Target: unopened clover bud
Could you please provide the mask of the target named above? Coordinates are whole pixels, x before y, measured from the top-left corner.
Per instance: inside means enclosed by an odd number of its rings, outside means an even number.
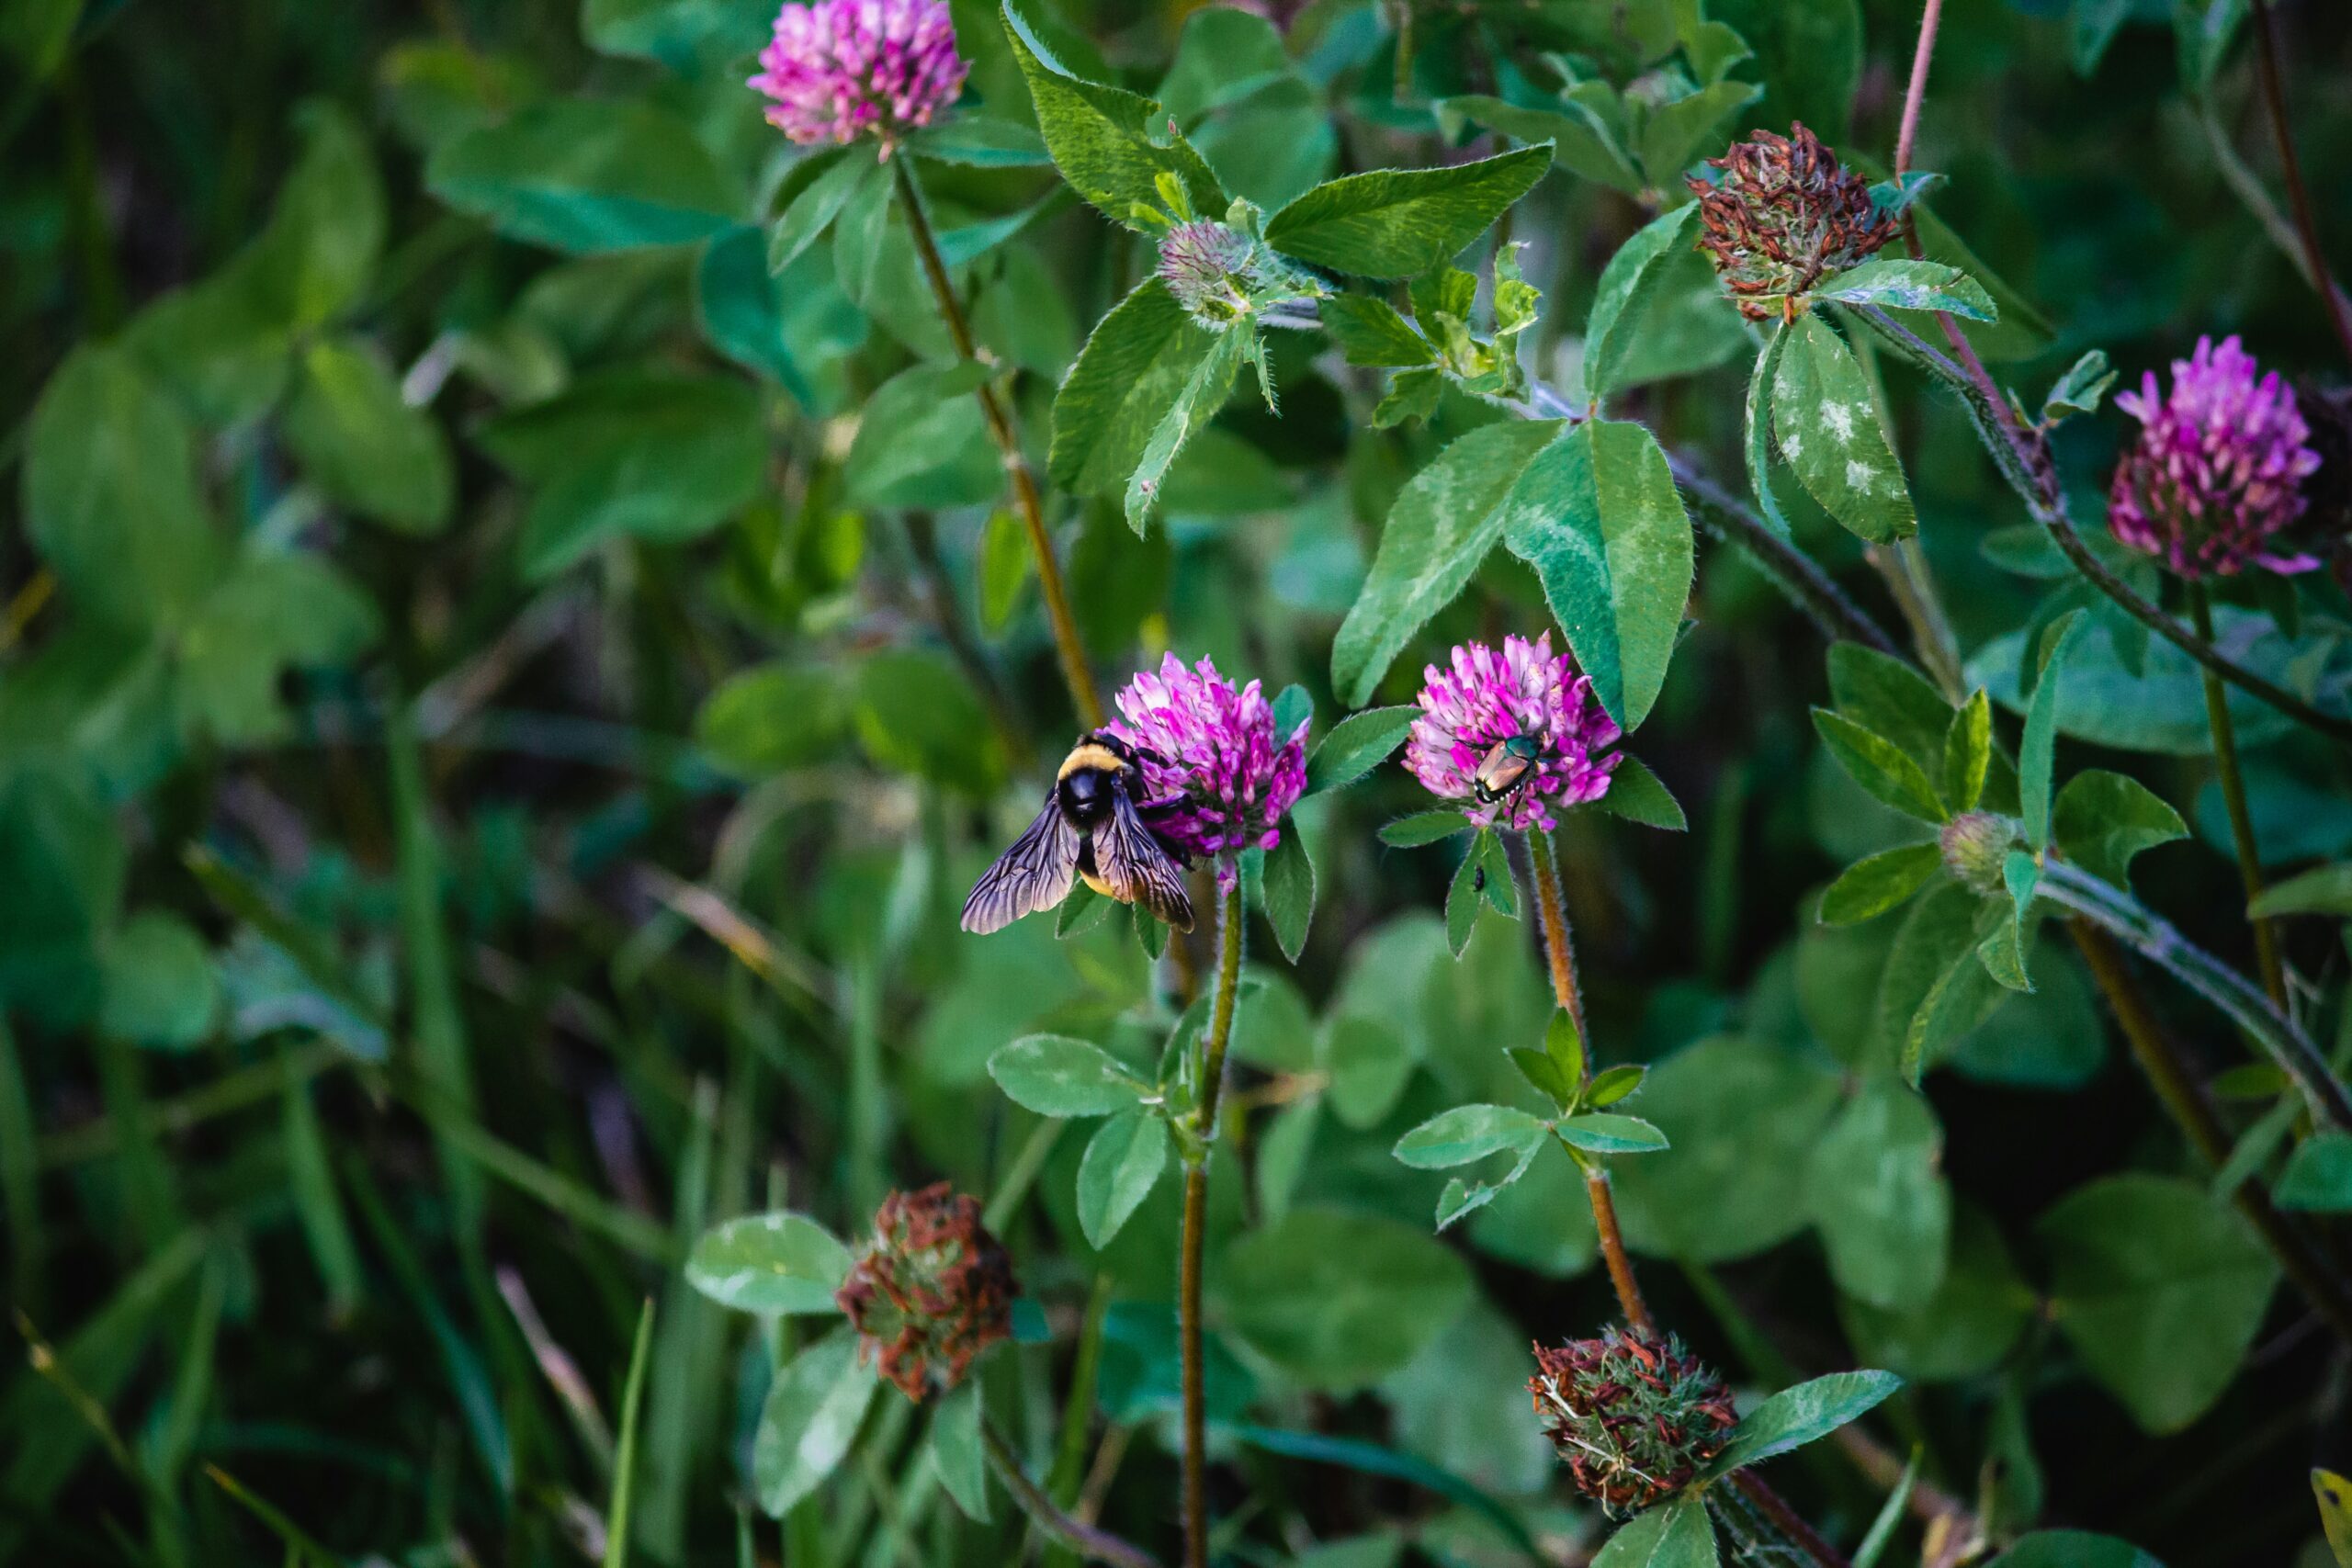
[[[876,1214],[872,1239],[834,1298],[860,1337],[860,1359],[873,1358],[882,1375],[914,1401],[957,1387],[977,1355],[1008,1335],[1015,1283],[1010,1258],[981,1223],[979,1201],[942,1182],[910,1194],[891,1192]]]
[[[1611,1327],[1596,1337],[1533,1350],[1540,1369],[1528,1385],[1544,1430],[1580,1490],[1617,1518],[1636,1512],[1680,1491],[1723,1450],[1738,1420],[1729,1385],[1674,1337]]]
[[[1193,220],[1177,224],[1160,241],[1158,272],[1172,296],[1196,321],[1212,330],[1222,330],[1250,312],[1249,291],[1262,279],[1258,243],[1250,235],[1222,222]]]
[[[2004,890],[2004,865],[2007,853],[2020,842],[2016,821],[1993,813],[1972,811],[1954,817],[1939,832],[1939,845],[1944,864],[1961,883],[1983,894],[1994,894]]]
[[[1727,293],[1749,320],[1794,319],[1807,292],[1821,279],[1856,265],[1880,250],[1897,231],[1896,219],[1876,207],[1867,179],[1841,168],[1835,155],[1804,126],[1797,122],[1787,138],[1761,130],[1707,164],[1721,174],[1713,179],[1692,177],[1686,182],[1698,196],[1703,232],[1697,247],[1710,254]]]

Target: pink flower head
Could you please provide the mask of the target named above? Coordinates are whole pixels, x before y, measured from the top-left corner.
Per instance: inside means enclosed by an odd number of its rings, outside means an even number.
[[[1158,673],[1138,672],[1114,697],[1122,717],[1108,728],[1138,750],[1148,800],[1182,799],[1186,807],[1154,819],[1154,828],[1192,852],[1217,858],[1220,886],[1230,886],[1233,856],[1249,848],[1272,849],[1280,840],[1280,823],[1305,791],[1305,721],[1288,738],[1278,736],[1273,714],[1257,680],[1238,690],[1204,658],[1193,669],[1171,653],[1165,655]]]
[[[1407,744],[1405,764],[1428,789],[1442,798],[1463,802],[1465,816],[1482,827],[1554,829],[1553,807],[1587,803],[1604,795],[1620,755],[1595,758],[1594,751],[1617,740],[1623,732],[1592,694],[1590,679],[1577,674],[1571,656],[1551,654],[1548,632],[1532,642],[1510,635],[1500,651],[1477,642],[1457,646],[1451,655],[1451,672],[1428,665],[1419,700],[1424,715],[1414,722]],[[1514,740],[1533,744],[1521,781],[1494,800],[1478,800],[1477,773],[1496,749]]]
[[[2117,404],[2142,423],[2141,437],[2115,469],[2109,499],[2109,527],[2123,544],[2160,558],[2184,579],[2236,574],[2251,562],[2284,574],[2310,570],[2320,563],[2311,556],[2273,550],[2274,538],[2300,518],[2306,505],[2300,488],[2321,462],[2293,397],[2275,371],[2257,377],[2256,363],[2233,335],[2217,346],[2201,337],[2190,360],[2175,360],[2170,398],[2160,401],[2155,374],[2146,373],[2140,391],[2118,394]]]
[[[845,145],[869,134],[880,139],[885,154],[906,131],[928,125],[960,92],[969,66],[959,55],[945,0],[816,0],[811,4],[785,4],[777,16],[771,42],[760,53],[761,73],[748,84],[772,100],[765,118],[796,143],[833,142]]]

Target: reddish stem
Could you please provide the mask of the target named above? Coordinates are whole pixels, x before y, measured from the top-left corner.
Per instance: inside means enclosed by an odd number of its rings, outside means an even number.
[[[2278,150],[2290,208],[2314,285],[2322,298],[2334,330],[2347,358],[2352,360],[2352,322],[2324,260],[2317,227],[2290,128],[2284,96],[2275,25],[2267,0],[2253,0],[2258,79]]]
[[[1914,151],[1917,123],[1924,98],[1925,87],[1939,27],[1942,0],[1926,0],[1914,59],[1903,105],[1894,157],[1894,175],[1897,181],[1909,170]]]

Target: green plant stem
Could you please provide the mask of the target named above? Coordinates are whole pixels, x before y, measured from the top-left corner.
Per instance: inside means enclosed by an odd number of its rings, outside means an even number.
[[[1747,506],[1680,454],[1669,454],[1669,466],[1676,482],[1699,521],[1719,538],[1736,547],[1832,640],[1851,640],[1893,656],[1899,650],[1894,639],[1846,595],[1831,576],[1802,549],[1767,526]]]
[[[1013,423],[992,383],[983,382],[975,393],[1008,474],[1014,505],[1028,535],[1038,572],[1039,583],[1065,682],[1082,725],[1090,731],[1102,726],[1104,714],[1047,532],[1039,489]],[[959,356],[978,361],[976,343],[938,248],[921,194],[903,154],[891,159],[899,201],[916,250],[941,315]]]
[[[2047,856],[2041,868],[2036,895],[2089,920],[2165,970],[2222,1010],[2288,1075],[2322,1124],[2352,1131],[2352,1100],[2308,1034],[2254,984],[2222,962],[2187,941],[2170,923],[2145,908],[2135,897],[2055,856]]]
[[[1002,1233],[1011,1224],[1045,1166],[1068,1122],[1060,1118],[1040,1119],[1003,1174],[989,1200],[983,1214],[983,1224],[992,1232]]]
[[[1077,1501],[1084,1476],[1091,1416],[1095,1406],[1105,1319],[1115,1282],[1114,1275],[1106,1270],[1096,1274],[1080,1328],[1065,1399],[1054,1464],[1046,1479],[1046,1491],[1057,1506],[1067,1508]],[[1066,1565],[1073,1559],[1068,1550],[1057,1546],[1045,1553],[1046,1568]]]
[[[1527,834],[1536,909],[1556,1006],[1570,1017],[1584,1045],[1581,1088],[1589,1083],[1591,1069],[1590,1042],[1576,972],[1572,942],[1554,845],[1549,834],[1537,829]],[[1634,1272],[1614,1207],[1613,1191],[1606,1165],[1599,1160],[1579,1160],[1601,1254],[1622,1312],[1630,1325],[1645,1334],[1655,1334],[1657,1326]]]
[[[1193,1138],[1186,1144],[1180,1279],[1180,1335],[1183,1438],[1183,1497],[1187,1568],[1206,1568],[1208,1558],[1208,1518],[1205,1469],[1205,1407],[1202,1308],[1208,1154],[1216,1139],[1219,1102],[1237,998],[1242,954],[1242,912],[1238,876],[1234,874],[1230,889],[1220,894],[1218,925],[1219,963],[1203,1060],[1198,1105],[1193,1119]]]
[[[2333,330],[2348,360],[2352,358],[2352,316],[2330,279],[2308,193],[2288,119],[2274,17],[2267,0],[2251,0],[2258,81],[2276,141],[2298,236],[2308,261],[2307,275],[2321,296]]]
[[[2262,895],[2264,881],[2226,693],[2219,677],[2210,669],[2201,671],[2205,705],[2215,752],[2215,761],[2245,892],[2249,905]],[[2275,927],[2267,919],[2249,917],[2264,987],[2274,1007],[2285,1011],[2288,998]],[[2195,627],[2199,637],[2209,643],[2214,638],[2210,597],[2203,581],[2192,579],[2185,584]]]
[[[2352,718],[2328,714],[2231,659],[2132,590],[2098,559],[2073,523],[2043,432],[2022,423],[1955,324],[1949,329],[1966,365],[1931,346],[1878,306],[1863,306],[1854,312],[1935,378],[1961,395],[1990,455],[2033,519],[2087,582],[2116,604],[2206,669],[2301,723],[2336,740],[2352,743]]]
[[[2228,1160],[2231,1141],[2177,1048],[2135,989],[2113,938],[2087,919],[2078,916],[2068,920],[2069,931],[2158,1099],[2209,1169],[2218,1169]],[[2313,1251],[2305,1236],[2276,1208],[2256,1180],[2239,1182],[2231,1198],[2280,1264],[2282,1270],[2339,1337],[2352,1345],[2352,1289]]]
[[[1534,901],[1556,1005],[1570,1016],[1584,1044],[1583,1082],[1590,1082],[1591,1046],[1576,972],[1572,943],[1555,849],[1549,834],[1539,830],[1527,833]],[[1659,1329],[1635,1277],[1619,1224],[1606,1165],[1595,1160],[1584,1166],[1585,1184],[1600,1250],[1622,1313],[1631,1327],[1654,1336]],[[1729,1480],[1822,1568],[1847,1568],[1844,1558],[1826,1543],[1761,1477],[1744,1470],[1734,1472]]]
[[[1733,1471],[1726,1480],[1777,1531],[1823,1568],[1850,1568],[1843,1555],[1835,1550],[1753,1469]]]
[[[983,1417],[981,1430],[986,1455],[1012,1496],[1044,1532],[1088,1560],[1109,1563],[1114,1568],[1161,1568],[1155,1557],[1118,1537],[1081,1522],[1062,1512],[1023,1472],[1018,1459],[993,1423]]]
[[[1916,535],[1889,546],[1870,545],[1865,555],[1881,572],[1908,625],[1922,664],[1948,702],[1956,706],[1966,701],[1968,692],[1956,641],[1930,567]]]

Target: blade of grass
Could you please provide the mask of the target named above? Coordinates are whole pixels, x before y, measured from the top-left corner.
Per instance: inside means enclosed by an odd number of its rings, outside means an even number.
[[[530,1350],[536,1363],[571,1419],[574,1432],[600,1468],[609,1475],[614,1457],[614,1439],[596,1400],[572,1357],[551,1337],[518,1270],[502,1264],[497,1270],[497,1286]]]
[[[219,1333],[226,1294],[229,1261],[226,1254],[214,1252],[199,1271],[196,1305],[184,1339],[180,1363],[167,1404],[147,1440],[148,1468],[160,1490],[175,1495],[178,1478],[193,1453],[212,1392]]]
[[[1541,1564],[1548,1561],[1521,1518],[1496,1497],[1461,1476],[1429,1462],[1374,1443],[1319,1434],[1241,1424],[1214,1423],[1212,1427],[1247,1445],[1284,1457],[1337,1464],[1367,1474],[1399,1480],[1421,1486],[1479,1514],[1494,1525],[1504,1540],[1531,1561]]]
[[[180,1232],[164,1249],[139,1267],[105,1304],[51,1354],[54,1368],[101,1409],[118,1394],[138,1367],[165,1307],[207,1251],[206,1237],[193,1228]],[[12,1560],[26,1520],[39,1518],[80,1466],[96,1432],[75,1416],[73,1404],[58,1383],[31,1370],[21,1372],[0,1399],[0,1431],[43,1434],[42,1440],[21,1447],[0,1475],[0,1495],[8,1498],[14,1517],[0,1518],[0,1562]]]
[[[1906,1508],[1918,1478],[1922,1450],[1916,1446],[1896,1486],[1890,1494],[1852,1559],[1852,1568],[1874,1568],[1904,1519]]]
[[[658,1371],[648,1417],[650,1438],[640,1528],[650,1554],[663,1562],[685,1560],[691,1483],[708,1427],[701,1415],[721,1405],[724,1397],[721,1310],[687,1282],[682,1271],[672,1270],[663,1292],[661,1328],[652,1356]],[[695,1108],[675,1178],[673,1236],[689,1241],[700,1235],[709,1222],[718,1125],[718,1085],[707,1077],[698,1083]]]
[[[304,1083],[353,1059],[335,1046],[321,1043],[291,1049],[278,1057],[254,1063],[224,1075],[203,1087],[166,1100],[148,1100],[146,1124],[159,1136],[175,1136],[267,1100],[288,1082]],[[47,1171],[112,1156],[118,1145],[119,1129],[110,1119],[100,1118],[41,1136],[37,1145],[36,1168]]]
[[[1060,1118],[1039,1119],[992,1190],[983,1214],[983,1224],[995,1233],[1007,1229],[1049,1157],[1067,1122]]]
[[[668,1266],[683,1261],[684,1248],[664,1226],[588,1190],[578,1181],[511,1146],[451,1108],[435,1089],[415,1078],[394,1073],[386,1080],[392,1092],[427,1120],[457,1150],[490,1176],[521,1190],[554,1211],[650,1261]]]
[[[887,1156],[888,1110],[884,1083],[881,1034],[882,964],[871,952],[859,954],[854,961],[850,981],[850,1072],[846,1116],[849,1156],[847,1191],[852,1211],[862,1217],[878,1207],[888,1185]]]
[[[400,929],[410,990],[412,1050],[422,1075],[439,1091],[447,1105],[448,1122],[474,1123],[477,1113],[464,1033],[441,913],[440,862],[420,755],[408,706],[397,704],[387,718],[385,733],[394,820]],[[479,1236],[485,1197],[481,1178],[443,1125],[435,1127],[460,1232],[470,1238]]]
[[[293,1201],[308,1247],[326,1290],[330,1321],[345,1322],[359,1302],[364,1283],[358,1253],[336,1188],[323,1134],[306,1079],[293,1071],[291,1052],[279,1057],[284,1072],[282,1134]]]
[[[241,1483],[221,1468],[209,1463],[204,1470],[212,1482],[282,1541],[288,1549],[289,1561],[341,1568],[344,1560],[304,1532],[286,1514]]]
[[[1076,1502],[1082,1481],[1096,1392],[1103,1325],[1114,1285],[1113,1274],[1104,1270],[1096,1274],[1074,1355],[1053,1469],[1047,1479],[1047,1495],[1065,1512]],[[1047,1568],[1075,1568],[1079,1558],[1069,1547],[1057,1542],[1048,1547],[1043,1560]]]
[[[434,1292],[422,1263],[396,1224],[362,1163],[353,1157],[343,1164],[345,1181],[377,1245],[390,1265],[395,1280],[424,1322],[439,1353],[470,1440],[501,1495],[512,1495],[514,1483],[513,1451],[504,1418],[481,1355],[462,1333]]]
[[[143,1066],[135,1046],[102,1033],[96,1037],[95,1054],[107,1113],[117,1129],[118,1152],[115,1168],[124,1206],[130,1218],[133,1256],[152,1255],[187,1226],[186,1218],[175,1196],[176,1187],[153,1126],[146,1101]]]
[[[35,1122],[14,1035],[0,1010],[0,1199],[4,1199],[10,1237],[9,1297],[27,1312],[40,1314],[46,1300],[45,1261],[47,1244],[40,1207]]]
[[[632,1489],[638,1443],[638,1428],[654,1324],[654,1304],[650,1296],[643,1303],[637,1328],[621,1404],[610,1502],[605,1518],[605,1540],[602,1568],[624,1568],[628,1561]]]

